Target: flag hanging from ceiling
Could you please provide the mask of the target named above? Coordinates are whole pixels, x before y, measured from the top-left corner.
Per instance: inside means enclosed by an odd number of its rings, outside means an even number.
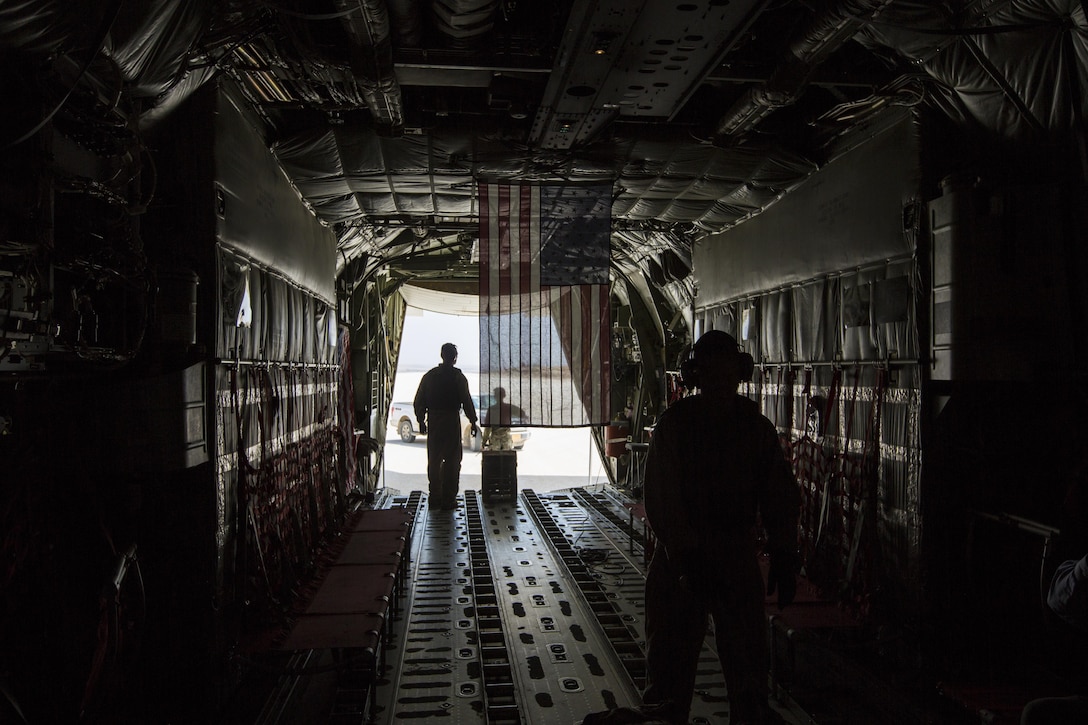
[[[477,189],[480,202],[479,266],[480,292],[480,389],[485,399],[480,407],[481,422],[564,427],[606,424],[610,417],[610,340],[609,269],[611,201],[611,185],[480,184]],[[502,399],[501,420],[489,421],[486,412],[497,396]]]

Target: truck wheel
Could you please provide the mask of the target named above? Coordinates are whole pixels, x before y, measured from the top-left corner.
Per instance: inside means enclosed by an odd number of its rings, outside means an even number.
[[[410,443],[414,441],[416,436],[415,436],[411,422],[406,419],[401,421],[398,426],[398,432],[402,441],[406,443]]]

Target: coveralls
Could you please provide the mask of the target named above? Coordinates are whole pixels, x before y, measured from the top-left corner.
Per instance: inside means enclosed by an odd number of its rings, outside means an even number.
[[[459,484],[459,475],[462,457],[461,432],[459,410],[463,407],[467,418],[474,427],[478,421],[466,378],[462,372],[451,364],[443,363],[424,373],[414,399],[414,410],[421,429],[426,418],[428,465],[427,471],[431,506],[451,510],[455,507]]]
[[[756,402],[740,395],[724,398],[702,394],[678,400],[662,415],[650,441],[644,483],[646,515],[659,543],[649,569],[646,587],[647,685],[643,700],[648,706],[672,702],[667,712],[670,722],[687,723],[693,694],[697,662],[706,631],[708,613],[714,620],[716,645],[730,699],[732,723],[762,722],[767,710],[769,657],[766,639],[763,580],[758,562],[757,512],[766,531],[768,550],[796,551],[799,490],[772,423],[760,413]]]
[[[484,413],[485,438],[484,442],[491,450],[500,451],[507,451],[514,450],[510,427],[511,423],[515,421],[520,422],[524,417],[524,413],[521,408],[507,403],[494,403]]]

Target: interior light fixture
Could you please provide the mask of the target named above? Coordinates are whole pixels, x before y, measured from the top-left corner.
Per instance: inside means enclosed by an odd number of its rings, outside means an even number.
[[[593,55],[602,56],[607,54],[613,41],[618,35],[613,32],[595,32],[593,36],[592,51]]]

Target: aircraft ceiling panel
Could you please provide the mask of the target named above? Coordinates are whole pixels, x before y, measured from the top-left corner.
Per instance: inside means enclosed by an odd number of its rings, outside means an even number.
[[[755,7],[764,3],[751,0],[740,2],[676,2],[672,0],[654,0],[637,19],[606,80],[597,99],[600,106],[618,105],[621,117],[672,118],[705,76],[732,47],[738,34],[752,22]]]

